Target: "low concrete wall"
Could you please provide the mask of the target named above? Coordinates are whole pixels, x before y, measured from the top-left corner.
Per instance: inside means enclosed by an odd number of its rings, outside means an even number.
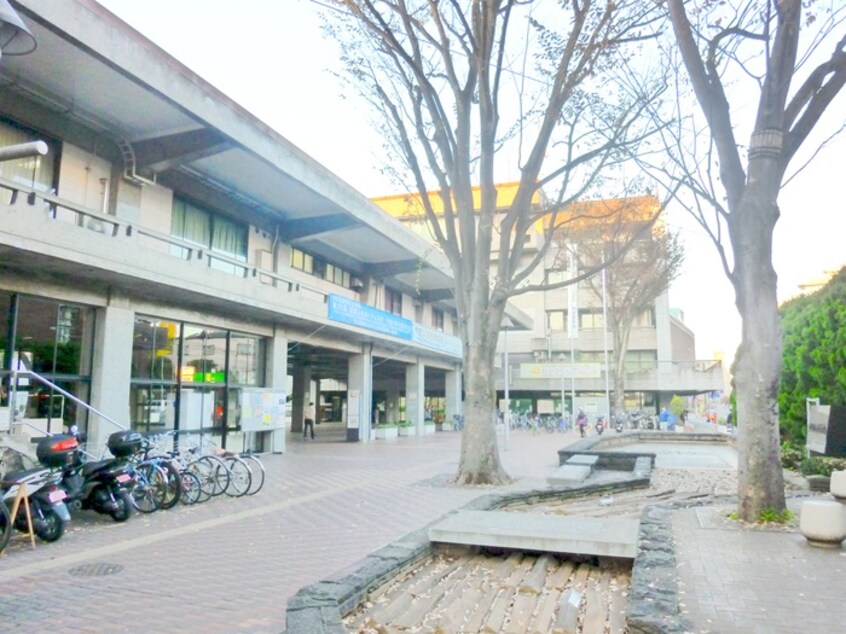
[[[343,634],[342,618],[366,600],[369,594],[403,571],[420,561],[435,554],[437,547],[428,540],[428,528],[444,519],[439,518],[422,529],[415,531],[372,553],[346,571],[342,571],[333,577],[302,588],[288,601],[286,613],[286,631],[291,634]],[[649,487],[649,471],[635,471],[630,478],[620,482],[484,495],[463,506],[461,510],[492,510],[520,504],[532,504],[581,497],[587,495],[619,492]]]
[[[570,457],[581,454],[601,456],[596,467],[612,470],[632,470],[635,456],[651,455],[653,467],[655,454],[646,452],[637,454],[626,452],[617,452],[608,450],[633,444],[658,442],[663,443],[708,443],[734,445],[735,437],[722,434],[698,433],[683,433],[656,431],[636,431],[610,435],[594,436],[582,439],[558,451],[560,465],[564,464]]]

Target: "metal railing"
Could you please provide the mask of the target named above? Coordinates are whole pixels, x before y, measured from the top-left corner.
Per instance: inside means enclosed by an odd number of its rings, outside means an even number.
[[[61,198],[51,193],[45,193],[7,179],[0,178],[0,188],[12,192],[8,205],[14,206],[22,196],[29,206],[35,206],[38,200],[43,201],[52,219],[61,221],[61,212],[69,212],[73,219],[72,224],[113,237],[122,236],[129,238],[139,237],[152,240],[165,246],[170,255],[186,261],[202,261],[207,267],[218,269],[222,272],[246,279],[253,278],[260,283],[291,292],[311,294],[322,301],[329,293],[291,278],[259,268],[239,259],[219,253],[185,240],[125,221]]]
[[[13,368],[10,374],[11,381],[10,382],[9,399],[10,407],[10,430],[12,425],[27,425],[36,429],[38,428],[25,421],[16,421],[17,415],[16,398],[18,377],[24,376],[44,385],[92,413],[121,430],[125,432],[128,428],[102,412],[35,372],[30,370],[22,371]]]

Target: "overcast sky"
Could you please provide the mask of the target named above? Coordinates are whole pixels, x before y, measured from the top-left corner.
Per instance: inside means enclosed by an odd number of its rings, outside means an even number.
[[[377,134],[370,127],[365,109],[342,97],[340,82],[331,72],[338,69],[336,46],[323,40],[315,4],[307,0],[143,0],[98,0],[99,2],[367,196],[395,193],[396,188],[377,168],[384,160]],[[781,216],[776,229],[773,263],[779,276],[779,299],[795,295],[799,284],[846,264],[846,176],[846,136],[833,144],[784,189],[779,200]],[[740,340],[740,322],[734,303],[733,292],[710,241],[682,211],[670,209],[666,222],[681,232],[687,255],[683,273],[670,290],[670,306],[683,310],[685,321],[697,337],[697,358],[708,359],[718,350],[731,356]]]

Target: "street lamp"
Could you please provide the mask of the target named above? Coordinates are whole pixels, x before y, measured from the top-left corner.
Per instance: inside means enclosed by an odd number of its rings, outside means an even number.
[[[0,0],[0,56],[11,55],[24,55],[34,51],[37,45],[35,39],[20,17],[7,0]]]

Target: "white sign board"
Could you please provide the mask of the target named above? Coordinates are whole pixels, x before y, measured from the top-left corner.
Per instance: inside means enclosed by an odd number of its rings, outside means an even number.
[[[242,431],[268,431],[285,428],[286,397],[286,392],[259,388],[244,388],[241,394],[241,425]]]
[[[808,450],[822,454],[826,454],[826,450],[830,412],[830,405],[808,406],[808,424],[806,441],[806,445]]]
[[[520,363],[520,379],[593,379],[601,377],[601,365],[598,363],[578,363],[574,364],[554,363]]]

